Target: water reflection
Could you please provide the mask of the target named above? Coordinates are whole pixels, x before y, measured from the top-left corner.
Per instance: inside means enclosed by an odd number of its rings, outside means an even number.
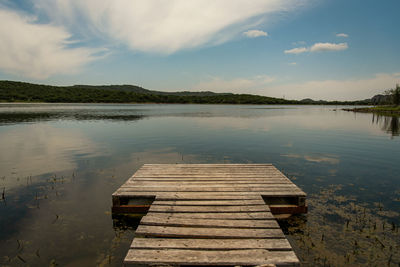
[[[39,125],[25,125],[0,131],[1,136],[0,143],[0,177],[4,177],[0,185],[8,188],[25,182],[25,177],[33,177],[48,173],[52,173],[67,170],[74,170],[77,166],[77,157],[83,158],[99,155],[99,146],[89,138],[76,129],[57,128],[49,125]]]
[[[111,121],[136,121],[144,118],[144,116],[139,114],[135,114],[127,113],[123,111],[105,113],[104,111],[98,111],[94,112],[85,110],[85,111],[44,112],[0,112],[0,124],[11,124],[24,123],[44,121],[65,120],[83,120],[92,121],[96,120]]]
[[[377,114],[373,114],[372,119],[372,123],[374,123],[380,125],[382,130],[392,135],[392,137],[397,136],[399,136],[400,130],[400,128],[399,117],[395,116],[386,116]]]
[[[54,169],[44,163],[37,170],[40,175],[30,176],[28,180],[20,178],[18,183],[15,179],[13,186],[7,187],[5,194],[5,202],[1,198],[0,207],[0,266],[26,264],[40,266],[54,265],[69,266],[120,266],[134,236],[134,232],[139,222],[139,217],[121,216],[111,217],[111,194],[134,172],[142,165],[149,162],[164,163],[202,162],[194,155],[178,153],[171,147],[165,149],[138,151],[128,151],[131,153],[121,153],[112,157],[102,157],[106,154],[98,154],[96,149],[83,158],[73,156],[83,151],[69,151],[71,165],[54,165]],[[43,131],[60,134],[56,129],[44,126]],[[31,134],[41,135],[41,131],[31,130]],[[75,169],[62,170],[67,166]],[[18,165],[20,169],[24,170],[24,165]],[[57,154],[53,154],[55,164]],[[23,126],[32,129],[33,125]]]
[[[273,163],[308,194],[309,212],[306,216],[295,217],[286,222],[285,228],[296,251],[306,265],[360,265],[368,263],[378,266],[399,263],[399,251],[400,198],[399,163],[393,159],[400,158],[400,138],[387,139],[388,135],[398,135],[398,122],[375,117],[371,125],[371,114],[354,114],[342,111],[332,111],[330,107],[278,107],[219,105],[44,105],[0,104],[0,265],[18,265],[27,264],[39,266],[56,265],[68,266],[120,265],[132,240],[137,223],[135,218],[111,218],[111,194],[145,163]],[[349,251],[356,254],[346,255]],[[2,192],[5,188],[4,201]]]
[[[339,156],[331,155],[304,155],[304,156],[297,154],[283,154],[280,156],[284,157],[300,159],[303,159],[310,162],[323,163],[327,163],[335,165],[335,164],[339,164],[340,160],[338,157]]]

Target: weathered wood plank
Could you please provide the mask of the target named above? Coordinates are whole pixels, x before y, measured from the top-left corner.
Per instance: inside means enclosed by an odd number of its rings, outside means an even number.
[[[202,177],[198,178],[194,177],[185,177],[181,178],[171,177],[135,177],[126,181],[127,182],[151,182],[149,183],[160,182],[167,183],[180,182],[187,183],[185,182],[208,183],[264,183],[271,184],[284,182],[293,183],[291,180],[285,177],[266,178],[266,177],[261,178],[259,177],[255,178],[247,177],[242,178],[228,177],[215,177],[217,178]]]
[[[170,213],[174,212],[189,213],[210,213],[233,212],[242,213],[245,212],[261,212],[270,211],[269,206],[265,205],[239,206],[179,206],[157,205],[152,204],[149,210],[151,212],[159,212]]]
[[[120,189],[125,188],[131,191],[142,191],[165,192],[247,192],[251,191],[252,192],[273,191],[282,190],[280,191],[301,190],[294,185],[289,184],[285,185],[281,184],[282,185],[260,186],[227,186],[223,187],[213,186],[202,187],[198,186],[145,186],[125,185]]]
[[[260,173],[260,172],[265,173],[269,173],[282,174],[282,172],[275,168],[267,168],[253,169],[239,168],[241,169],[224,168],[220,169],[212,168],[192,169],[193,168],[181,169],[144,169],[140,168],[134,175],[138,172],[155,173],[187,173],[194,172],[198,173],[201,172],[212,173],[210,172],[219,173],[249,173],[253,172]]]
[[[242,186],[259,187],[293,187],[293,184],[287,181],[275,181],[274,183],[244,182],[238,183],[230,182],[178,182],[180,181],[174,182],[161,182],[156,181],[152,182],[146,181],[145,182],[141,181],[130,181],[126,183],[125,182],[124,187],[132,187],[136,186],[151,187],[183,187],[187,186],[204,187],[231,187],[236,185],[242,187]]]
[[[147,215],[142,218],[140,224],[144,225],[163,226],[189,227],[203,227],[226,228],[279,228],[278,223],[274,220],[224,220],[212,219],[214,220],[206,219],[202,219],[182,218],[171,216],[166,216],[163,214],[156,214],[152,213],[152,215]]]
[[[290,180],[282,178],[278,179],[273,179],[268,180],[266,179],[262,180],[254,181],[250,179],[246,180],[235,180],[222,181],[208,180],[204,181],[194,180],[185,181],[181,180],[167,180],[163,179],[157,180],[130,180],[125,183],[125,185],[145,185],[143,186],[150,185],[166,186],[179,185],[197,185],[206,186],[210,185],[231,186],[234,184],[249,186],[247,185],[256,186],[260,185],[263,186],[267,186],[277,184],[293,184]]]
[[[204,167],[208,168],[209,167],[229,167],[227,168],[234,167],[257,167],[259,166],[264,167],[274,166],[273,164],[267,163],[215,163],[211,164],[201,163],[191,163],[185,164],[187,163],[175,164],[169,164],[145,163],[142,168],[148,167],[152,167],[153,168],[158,167],[162,168],[170,166],[172,167],[183,168]]]
[[[137,171],[133,177],[166,177],[170,176],[174,177],[185,177],[189,176],[198,177],[208,177],[206,176],[213,177],[259,177],[278,176],[282,173],[273,171],[269,172],[256,173],[242,172],[206,172],[202,171],[196,172],[175,172],[177,173],[167,172],[164,173],[160,172],[147,172]]]
[[[274,167],[244,168],[246,167],[217,167],[185,168],[176,168],[170,167],[172,168],[141,168],[134,174],[146,173],[163,174],[174,173],[178,174],[191,173],[227,173],[225,174],[234,173],[244,173],[242,174],[251,173],[255,174],[258,173],[282,173]]]
[[[235,190],[230,188],[193,188],[175,188],[176,190],[174,192],[173,188],[153,188],[153,190],[149,188],[138,188],[126,187],[122,187],[116,192],[138,192],[136,193],[147,192],[151,195],[160,195],[160,193],[173,194],[179,195],[186,194],[199,194],[218,195],[218,193],[226,195],[243,195],[241,194],[254,195],[258,194],[261,195],[271,195],[294,196],[305,196],[304,192],[297,188],[253,188],[249,187],[247,191],[246,188],[240,188]]]
[[[145,164],[139,169],[161,169],[159,170],[166,169],[229,169],[227,170],[234,169],[262,169],[275,168],[275,166],[271,164],[270,165],[264,164],[255,165],[247,164],[197,164],[199,165],[191,164],[166,164],[154,165],[150,166]]]
[[[147,175],[131,177],[129,181],[135,180],[137,179],[148,178],[156,180],[161,180],[161,179],[165,180],[170,179],[178,180],[189,179],[197,179],[195,180],[204,179],[209,180],[211,181],[224,179],[235,180],[244,180],[246,181],[254,179],[262,179],[265,181],[271,179],[284,179],[284,177],[276,175],[275,176],[267,175],[206,175],[208,174],[202,175],[193,175],[187,174],[189,175],[178,175],[180,176],[174,175],[152,175],[154,176]]]
[[[154,168],[142,168],[137,171],[139,172],[160,173],[183,173],[187,172],[188,173],[204,172],[227,173],[259,173],[276,172],[280,172],[280,171],[273,167],[249,168],[237,167],[239,168],[224,168],[211,167],[207,168]]]
[[[155,197],[160,200],[195,200],[204,199],[208,200],[229,199],[255,199],[260,196],[281,197],[305,197],[306,195],[303,191],[299,190],[271,191],[249,192],[168,192],[146,191],[134,191],[127,188],[119,188],[112,196],[137,197]]]
[[[239,220],[243,219],[247,220],[251,219],[255,220],[274,219],[276,218],[269,212],[255,212],[239,213],[233,212],[235,213],[230,213],[228,212],[224,213],[220,212],[222,213],[162,213],[167,216],[179,218],[203,219],[228,219]],[[158,213],[148,212],[147,215],[159,214],[161,213]]]
[[[285,175],[279,171],[257,172],[213,172],[211,171],[207,172],[203,171],[195,172],[189,172],[185,171],[179,172],[146,172],[140,171],[131,176],[131,178],[138,177],[144,177],[142,178],[149,177],[175,177],[172,175],[176,175],[176,177],[200,177],[204,176],[217,177],[224,177],[228,176],[238,177],[242,177],[242,178],[255,176],[266,177],[281,177]]]
[[[158,200],[240,200],[244,199],[249,200],[256,199],[260,199],[261,196],[256,194],[242,194],[239,192],[230,193],[224,192],[192,192],[188,193],[182,192],[178,193],[170,192],[162,192],[158,193],[152,192],[138,192],[120,188],[115,192],[111,195],[115,198],[118,197],[154,197]]]
[[[276,264],[288,266],[298,266],[299,262],[293,251],[270,251],[261,249],[245,250],[220,251],[206,250],[192,250],[170,249],[156,250],[150,249],[130,249],[124,261],[125,264],[161,264],[184,265],[229,265],[231,266],[271,264]]]
[[[135,238],[131,244],[131,248],[142,249],[192,249],[215,250],[233,250],[256,249],[278,250],[283,251],[288,250],[288,251],[292,250],[289,242],[285,239],[196,239],[156,238]]]
[[[212,201],[206,200],[182,201],[181,200],[169,201],[156,200],[151,204],[156,205],[164,205],[185,206],[199,206],[210,205],[217,206],[215,205],[224,206],[237,206],[258,205],[265,205],[265,202],[264,202],[261,197],[260,199],[250,200],[220,200],[216,201],[216,200]]]
[[[228,177],[212,178],[205,177],[207,178],[199,177],[201,178],[191,177],[185,177],[181,178],[171,177],[134,177],[128,180],[129,182],[136,181],[148,181],[153,182],[151,181],[162,182],[207,182],[211,183],[220,182],[225,183],[223,182],[232,183],[253,182],[268,183],[272,184],[276,182],[285,181],[291,182],[287,177],[281,177],[276,177],[251,178],[243,177],[245,178],[232,178]]]
[[[195,171],[217,171],[224,172],[222,171],[229,172],[244,172],[248,171],[249,172],[270,171],[279,171],[279,170],[272,166],[258,167],[218,167],[213,166],[215,167],[189,167],[191,168],[185,167],[187,168],[181,167],[182,168],[170,167],[159,168],[151,167],[144,167],[139,169],[138,171],[146,171],[153,172],[158,171],[163,172],[174,171],[172,172],[186,171],[190,172],[190,171],[194,172]]]
[[[136,236],[155,237],[171,237],[194,238],[220,238],[233,239],[246,238],[250,239],[253,238],[259,239],[266,238],[283,238],[285,237],[280,229],[255,229],[257,228],[248,229],[244,228],[239,230],[231,228],[216,228],[208,227],[210,228],[198,227],[185,227],[163,226],[158,226],[144,225],[140,224],[136,230]]]

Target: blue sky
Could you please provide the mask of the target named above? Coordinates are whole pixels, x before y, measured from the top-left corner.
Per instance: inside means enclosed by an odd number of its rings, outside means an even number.
[[[371,0],[190,0],[103,0],[0,0],[0,79],[14,80],[57,85],[88,84],[135,84],[150,89],[169,91],[205,91],[247,93],[294,99],[308,98],[333,100],[356,99],[368,98],[400,83],[400,22],[399,18],[400,0],[375,1]]]

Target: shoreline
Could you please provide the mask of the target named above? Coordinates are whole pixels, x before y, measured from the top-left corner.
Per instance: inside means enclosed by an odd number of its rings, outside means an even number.
[[[364,113],[372,113],[381,115],[385,115],[400,116],[400,106],[377,106],[373,107],[356,108],[346,109],[341,109],[345,111]]]
[[[0,105],[3,104],[110,104],[133,105],[147,104],[160,105],[251,105],[258,106],[256,105],[262,106],[266,105],[277,106],[281,105],[296,106],[355,106],[367,106],[364,104],[357,105],[351,104],[324,103],[319,104],[307,103],[265,103],[267,104],[259,103],[228,103],[230,102],[224,103],[209,103],[187,102],[55,102],[25,101],[21,101],[9,102],[0,100]],[[341,110],[352,111],[352,109],[343,109]],[[359,108],[354,108],[357,109]]]

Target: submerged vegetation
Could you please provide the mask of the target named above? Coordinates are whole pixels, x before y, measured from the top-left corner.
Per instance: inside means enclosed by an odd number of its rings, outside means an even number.
[[[86,85],[64,86],[52,86],[10,81],[0,81],[0,102],[36,102],[59,103],[170,103],[193,104],[320,104],[324,104],[337,105],[341,104],[348,105],[365,105],[370,103],[370,100],[354,101],[316,101],[309,99],[299,100],[289,100],[264,96],[247,94],[218,93],[208,92],[164,92],[148,90],[137,86],[129,85],[91,86]]]
[[[386,210],[382,203],[376,202],[372,205],[357,201],[356,197],[341,195],[342,185],[333,185],[319,192],[308,197],[308,204],[312,212],[305,216],[294,216],[285,221],[280,223],[283,228],[301,261],[306,266],[358,266],[362,265],[375,266],[400,266],[400,256],[398,252],[400,248],[400,232],[396,219],[400,216],[398,212]]]

